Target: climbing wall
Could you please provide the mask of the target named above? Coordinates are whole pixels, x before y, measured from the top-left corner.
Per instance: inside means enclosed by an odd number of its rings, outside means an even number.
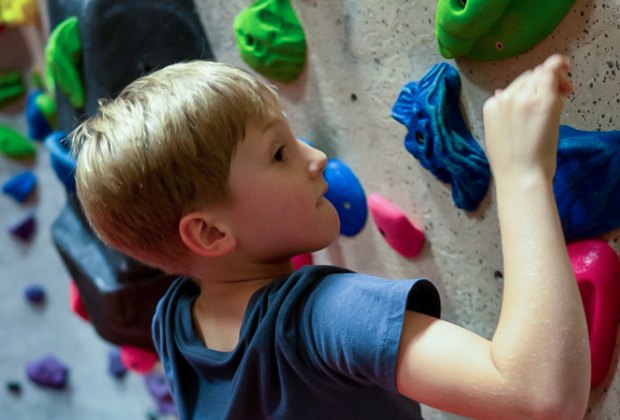
[[[561,122],[582,130],[620,130],[620,0],[577,0],[557,28],[536,47],[520,55],[500,61],[478,62],[467,59],[446,60],[438,52],[435,30],[436,1],[427,0],[382,2],[367,0],[320,1],[298,0],[292,2],[307,38],[307,60],[304,72],[292,83],[277,85],[295,134],[312,141],[331,157],[341,159],[355,172],[367,194],[379,193],[398,207],[416,224],[423,228],[428,242],[418,257],[405,259],[389,247],[370,218],[359,233],[351,237],[341,236],[336,243],[315,255],[315,262],[339,265],[355,270],[394,279],[423,276],[433,280],[441,292],[444,318],[490,338],[496,326],[502,290],[502,265],[495,197],[491,188],[476,210],[470,213],[456,208],[451,197],[451,187],[439,181],[405,150],[402,142],[407,130],[389,115],[401,88],[408,82],[419,80],[436,63],[448,62],[456,68],[462,80],[461,107],[468,127],[479,144],[485,145],[481,112],[483,104],[495,89],[506,86],[516,75],[540,62],[553,52],[561,52],[572,57],[575,92],[567,103]],[[217,59],[249,69],[238,54],[232,27],[235,16],[253,2],[238,0],[195,0]],[[586,419],[620,418],[620,371],[618,367],[619,347],[617,342],[610,371],[603,383],[592,391]],[[431,419],[452,418],[425,406],[425,415]],[[618,235],[612,233],[604,237],[615,247]]]

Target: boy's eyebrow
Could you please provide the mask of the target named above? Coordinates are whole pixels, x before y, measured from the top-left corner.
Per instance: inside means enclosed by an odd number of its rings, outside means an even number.
[[[279,119],[275,118],[274,118],[269,121],[269,122],[264,128],[261,133],[265,133],[275,125],[276,125],[280,122]]]

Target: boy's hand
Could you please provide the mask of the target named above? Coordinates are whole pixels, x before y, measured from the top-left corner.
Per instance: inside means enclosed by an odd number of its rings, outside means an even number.
[[[555,172],[560,114],[566,96],[572,92],[573,87],[568,75],[569,66],[569,58],[559,55],[553,55],[533,70],[528,71],[518,77],[504,90],[498,90],[484,105],[484,120],[486,139],[486,147],[493,173],[497,181],[505,178],[509,179],[522,174],[542,174],[550,183]]]

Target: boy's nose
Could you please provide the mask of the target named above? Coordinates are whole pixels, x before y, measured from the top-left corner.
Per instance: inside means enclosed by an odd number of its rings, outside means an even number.
[[[312,177],[322,176],[326,166],[327,158],[325,153],[317,149],[310,147],[311,151],[311,157],[309,165],[309,170]]]

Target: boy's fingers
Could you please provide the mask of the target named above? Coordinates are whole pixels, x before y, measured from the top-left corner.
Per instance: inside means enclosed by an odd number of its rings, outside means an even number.
[[[542,66],[552,70],[562,70],[567,71],[570,66],[570,62],[569,58],[560,54],[554,54],[546,59]]]

